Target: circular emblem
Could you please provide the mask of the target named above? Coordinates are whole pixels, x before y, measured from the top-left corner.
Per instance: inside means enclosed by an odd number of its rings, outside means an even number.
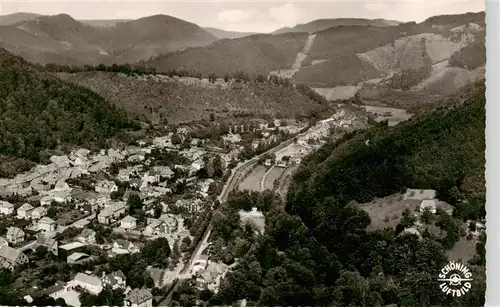
[[[454,297],[459,297],[465,295],[471,288],[472,274],[469,270],[468,267],[460,263],[456,263],[452,261],[442,268],[439,275],[438,281],[442,282],[439,286],[442,292],[443,292],[447,295],[451,295]]]

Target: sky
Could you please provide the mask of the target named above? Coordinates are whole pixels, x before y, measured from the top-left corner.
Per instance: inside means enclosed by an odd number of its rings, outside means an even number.
[[[363,18],[381,18],[406,22],[411,21],[420,22],[431,16],[447,14],[459,14],[467,12],[477,12],[485,10],[485,1],[475,0],[401,0],[391,1],[369,0],[359,1],[355,0],[347,1],[304,1],[300,2],[278,1],[273,2],[263,1],[217,1],[213,0],[197,1],[176,1],[158,0],[154,1],[108,0],[89,0],[85,1],[69,0],[55,0],[51,1],[31,0],[0,0],[0,16],[18,12],[28,12],[49,15],[64,13],[71,15],[74,19],[135,19],[151,15],[162,14],[169,15],[195,23],[201,26],[212,27],[233,31],[256,32],[270,32],[283,27],[288,27],[322,18],[344,18],[348,17]]]

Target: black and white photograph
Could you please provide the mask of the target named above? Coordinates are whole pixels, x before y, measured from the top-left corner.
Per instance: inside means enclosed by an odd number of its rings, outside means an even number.
[[[362,1],[228,1],[0,0],[0,306],[121,306],[125,307],[210,306],[256,307],[260,306],[397,307],[436,306],[463,307],[500,306],[497,263],[500,254],[494,254],[498,224],[492,192],[500,194],[500,168],[492,165],[500,153],[487,155],[500,128],[489,128],[500,116],[485,107],[499,104],[498,49],[500,13],[489,10],[500,5],[478,0]]]

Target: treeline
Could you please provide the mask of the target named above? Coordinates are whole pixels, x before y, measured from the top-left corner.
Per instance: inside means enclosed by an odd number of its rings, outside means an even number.
[[[74,65],[73,66],[51,63],[49,63],[44,66],[39,66],[39,70],[45,70],[49,72],[63,72],[67,73],[90,72],[96,71],[107,72],[122,73],[128,75],[165,75],[171,77],[192,77],[201,79],[202,75],[199,71],[193,70],[172,69],[172,70],[159,72],[153,67],[146,66],[145,64],[114,64],[110,65],[100,64],[95,66],[89,65],[78,66]],[[237,71],[232,73],[227,73],[222,76],[212,73],[208,75],[209,81],[213,83],[222,78],[226,82],[233,80],[237,82],[251,82],[268,83],[281,86],[294,87],[302,94],[306,96],[315,102],[327,104],[328,102],[324,97],[317,93],[305,84],[294,84],[292,80],[287,78],[283,78],[276,75],[265,76],[260,74],[249,74],[241,71]]]
[[[33,66],[20,57],[4,52],[0,57],[0,110],[2,115],[0,119],[0,154],[22,157],[39,162],[41,150],[52,149],[67,145],[91,146],[105,147],[107,139],[129,129],[140,129],[140,125],[130,120],[119,110],[115,106],[110,104],[97,94],[87,89],[67,83],[59,79],[37,71]]]

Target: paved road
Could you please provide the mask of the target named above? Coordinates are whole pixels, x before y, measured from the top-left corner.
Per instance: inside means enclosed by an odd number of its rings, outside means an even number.
[[[307,133],[307,131],[299,134],[295,137],[282,143],[279,145],[261,154],[243,162],[241,162],[233,169],[220,194],[217,199],[219,200],[221,204],[225,202],[230,192],[238,185],[241,180],[257,163],[260,158],[266,155],[275,153],[293,143],[295,138],[297,138]],[[189,279],[191,276],[190,272],[192,269],[192,265],[202,252],[208,245],[208,239],[210,235],[212,227],[211,220],[206,230],[188,262],[187,261],[179,276],[179,282],[171,289],[170,293],[166,299],[160,303],[160,306],[165,306],[170,304],[172,294],[176,291],[178,287],[182,282],[183,279]]]

